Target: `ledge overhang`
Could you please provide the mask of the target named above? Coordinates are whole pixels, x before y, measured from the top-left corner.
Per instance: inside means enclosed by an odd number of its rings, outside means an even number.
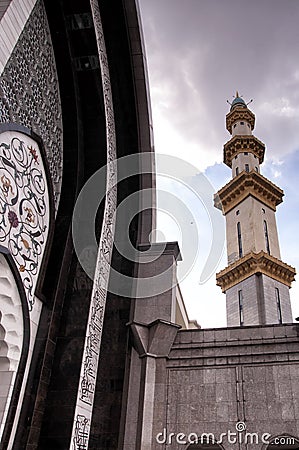
[[[234,157],[240,153],[246,152],[250,152],[254,154],[259,160],[259,164],[262,164],[264,160],[265,148],[265,144],[259,140],[259,139],[252,135],[236,135],[229,140],[224,146],[223,153],[223,160],[226,165],[231,168],[232,166],[232,161]]]
[[[251,128],[252,130],[254,129],[255,121],[255,116],[247,107],[237,106],[235,107],[226,116],[226,127],[228,131],[232,134],[232,127],[235,122],[239,120],[245,120],[250,123]]]
[[[282,283],[287,286],[290,287],[295,278],[296,272],[295,268],[268,254],[262,251],[258,253],[251,252],[216,274],[216,280],[218,287],[219,285],[224,293],[230,288],[244,280],[255,274],[264,274],[277,281]]]
[[[283,191],[273,183],[259,173],[252,171],[248,173],[244,171],[234,178],[214,195],[214,205],[216,208],[221,210],[224,215],[226,214],[246,198],[252,196],[276,212],[276,206],[281,203],[284,195]]]

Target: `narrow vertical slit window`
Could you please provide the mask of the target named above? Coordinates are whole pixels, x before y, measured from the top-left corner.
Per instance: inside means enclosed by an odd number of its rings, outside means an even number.
[[[241,226],[240,222],[238,222],[237,225],[237,233],[238,241],[239,257],[241,258],[243,255],[242,241]]]
[[[248,174],[249,172],[249,164],[245,164],[245,170]]]
[[[239,290],[238,293],[239,310],[240,326],[242,326],[244,325],[244,321],[243,304],[243,295],[242,290]]]
[[[236,172],[236,176],[240,175],[239,174],[239,169],[240,168],[236,167],[236,171],[234,172]]]
[[[266,220],[264,220],[264,232],[265,240],[266,250],[270,256],[270,249],[269,240],[268,229]]]
[[[282,324],[282,313],[281,308],[280,293],[278,288],[276,286],[275,291],[276,301],[277,307],[278,319],[278,323],[281,324]]]

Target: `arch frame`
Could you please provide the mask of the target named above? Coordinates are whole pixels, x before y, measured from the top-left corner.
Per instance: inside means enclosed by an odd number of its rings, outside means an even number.
[[[31,320],[28,300],[20,274],[12,255],[6,247],[0,245],[0,253],[4,254],[5,258],[14,277],[20,297],[22,306],[24,336],[20,359],[12,392],[12,396],[9,407],[0,443],[0,450],[6,449],[10,440],[18,405],[20,395],[23,383],[27,384],[27,380],[24,379],[29,353],[30,345],[34,346],[35,342],[31,342]],[[46,297],[43,293],[44,280],[53,240],[55,224],[55,203],[54,199],[53,186],[46,153],[42,138],[31,129],[25,126],[15,123],[0,123],[0,135],[5,132],[18,132],[30,138],[36,142],[39,148],[45,175],[45,181],[47,185],[49,208],[49,215],[48,232],[43,254],[42,258],[40,262],[39,271],[34,291],[34,296],[38,298],[42,304],[48,303]]]
[[[46,242],[42,259],[40,264],[39,273],[36,286],[35,285],[34,295],[40,299],[45,304],[46,299],[43,293],[43,284],[45,276],[47,264],[49,259],[51,246],[53,240],[55,220],[55,204],[54,199],[53,186],[46,153],[42,138],[30,129],[29,128],[19,124],[10,122],[11,123],[0,123],[0,136],[3,132],[12,131],[21,133],[36,141],[38,145],[42,159],[43,167],[45,173],[48,192],[49,206],[49,228]]]

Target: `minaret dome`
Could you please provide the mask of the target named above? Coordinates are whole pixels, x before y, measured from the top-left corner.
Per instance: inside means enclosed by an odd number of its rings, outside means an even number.
[[[231,109],[231,112],[233,108],[237,106],[246,107],[247,107],[247,106],[243,98],[239,96],[238,90],[237,92],[236,90],[236,95],[231,105],[230,111]]]

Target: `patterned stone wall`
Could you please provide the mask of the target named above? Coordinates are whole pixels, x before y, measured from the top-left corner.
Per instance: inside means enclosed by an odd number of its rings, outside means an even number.
[[[285,364],[265,365],[257,367],[252,365],[244,367],[243,372],[243,379],[245,414],[246,419],[249,427],[255,431],[260,433],[270,430],[274,434],[277,429],[285,432],[283,433],[293,434],[295,429],[298,434],[299,414],[299,363],[290,364],[286,363]]]
[[[160,434],[160,441],[155,443],[154,449],[177,449],[186,448],[176,442],[176,435],[182,433],[195,443],[196,435],[200,439],[206,435],[214,435],[216,440],[220,440],[223,433],[223,439],[221,443],[225,449],[232,448],[227,434],[230,430],[232,440],[238,436],[237,427],[244,428],[241,434],[245,442],[245,433],[248,433],[247,447],[241,443],[240,448],[257,449],[263,449],[262,436],[268,434],[274,437],[278,435],[298,437],[299,412],[298,408],[299,396],[299,364],[277,363],[273,365],[258,365],[254,364],[236,367],[212,367],[182,368],[169,371],[169,376],[167,388],[167,419],[161,427],[161,431],[166,429],[166,447],[161,445],[163,438]],[[252,443],[249,433],[256,434],[258,441]],[[172,438],[169,433],[176,433]],[[162,417],[157,410],[156,415]]]
[[[299,326],[295,324],[267,326],[221,329],[179,331],[167,359],[160,359],[151,389],[154,389],[154,418],[151,450],[177,450],[188,447],[187,443],[182,445],[183,440],[207,439],[209,433],[214,435],[216,440],[222,439],[223,449],[238,448],[242,450],[263,450],[266,444],[262,440],[263,436],[269,442],[277,436],[291,436],[299,441]],[[233,446],[232,438],[239,439]]]
[[[233,428],[238,419],[238,410],[236,386],[237,378],[237,374],[234,367],[221,367],[217,368],[174,369],[169,371],[168,392],[168,409],[167,411],[169,432],[178,430],[178,425],[185,434],[195,432],[199,434],[207,432],[216,434],[223,431],[229,426]]]
[[[49,28],[43,3],[39,1],[36,5],[26,25],[0,78],[0,123],[10,122],[20,124],[32,129],[38,135],[42,138],[45,148],[53,184],[56,209],[58,208],[62,177],[62,149],[63,144],[61,107],[57,75]]]

